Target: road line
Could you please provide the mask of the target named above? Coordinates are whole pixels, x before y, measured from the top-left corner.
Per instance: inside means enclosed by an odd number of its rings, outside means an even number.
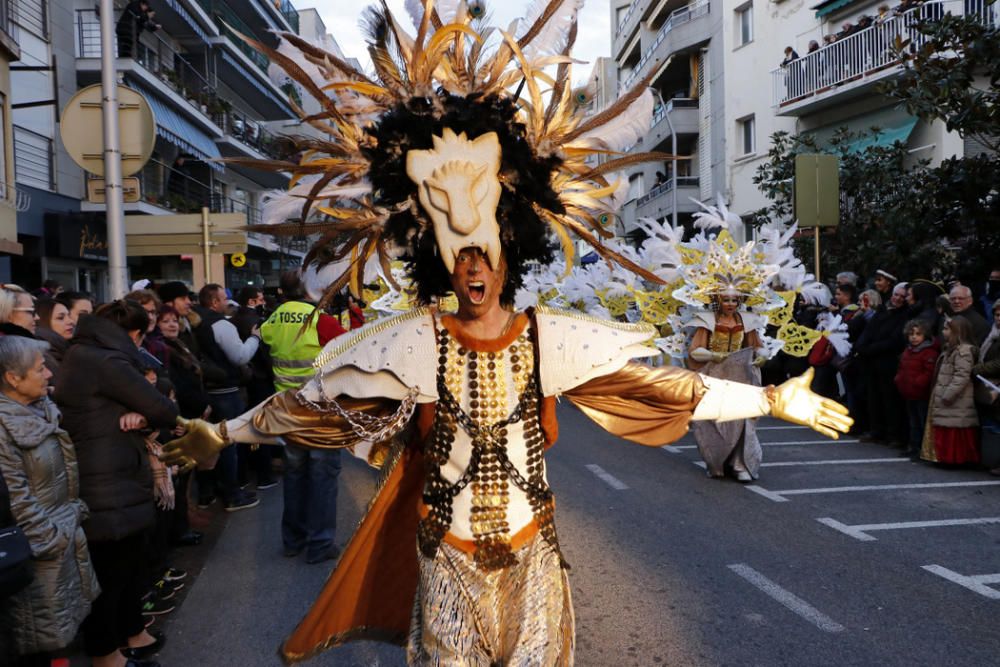
[[[832,518],[818,518],[817,521],[861,541],[874,541],[878,539],[868,534],[873,531],[928,528],[939,527],[996,524],[1000,523],[1000,517],[984,517],[978,518],[914,521],[904,522],[851,525],[844,524]]]
[[[974,481],[970,482],[922,483],[857,486],[830,487],[782,490],[768,490],[755,485],[746,488],[777,502],[782,502],[788,499],[784,496],[832,493],[856,492],[889,490],[900,490],[934,488],[995,486],[1000,485],[1000,481]]]
[[[836,622],[805,601],[789,591],[783,588],[746,564],[731,564],[726,567],[790,610],[825,632],[836,633],[844,631],[845,627]]]
[[[851,439],[833,440],[829,439],[827,440],[793,441],[783,442],[762,442],[761,446],[794,446],[820,444],[843,444],[858,443],[859,441],[855,439]],[[696,449],[698,445],[672,445],[672,449],[685,450]]]
[[[756,493],[766,498],[775,502],[788,502],[788,498],[772,492],[756,484],[752,484],[744,487],[748,490]]]
[[[843,465],[877,463],[910,463],[909,459],[897,457],[891,458],[846,459],[806,461],[766,462],[760,463],[761,467],[778,467],[801,466],[824,465]],[[706,467],[705,463],[701,461],[691,461],[697,466],[704,468]]]
[[[624,483],[606,471],[598,465],[594,464],[587,464],[585,467],[589,470],[596,476],[616,490],[627,490],[629,487]]]
[[[987,584],[993,584],[1000,583],[1000,574],[970,575],[963,575],[939,565],[926,565],[921,568],[942,577],[988,598],[1000,600],[1000,591],[989,587]]]
[[[660,449],[672,454],[680,454],[681,452],[679,446],[669,445],[665,445],[660,447]]]
[[[780,430],[803,429],[807,430],[810,428],[806,426],[792,425],[779,425],[777,426],[757,426],[755,430]]]

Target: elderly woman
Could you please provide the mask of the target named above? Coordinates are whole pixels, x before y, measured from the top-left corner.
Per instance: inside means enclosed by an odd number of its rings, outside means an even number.
[[[146,564],[142,558],[145,532],[154,525],[155,515],[152,474],[141,429],[172,427],[178,414],[173,403],[145,379],[138,347],[148,327],[148,317],[141,305],[133,301],[119,300],[102,306],[92,315],[81,318],[72,345],[66,354],[54,395],[64,414],[64,424],[78,450],[82,496],[92,513],[85,525],[91,556],[102,591],[83,627],[85,648],[95,667],[123,667],[127,658],[118,647],[129,646],[128,656],[143,659],[158,650],[164,640],[145,631],[141,608]]]
[[[75,327],[70,317],[68,309],[65,305],[57,301],[49,299],[41,299],[36,304],[38,319],[35,335],[49,344],[49,348],[45,355],[45,364],[53,377],[49,384],[54,385],[69,341],[73,336]]]
[[[0,334],[34,338],[38,317],[36,313],[34,299],[29,293],[19,286],[11,284],[0,285]]]
[[[17,336],[3,336],[0,341],[0,470],[9,487],[13,516],[31,543],[35,579],[29,586],[5,601],[0,612],[0,624],[13,633],[14,645],[24,664],[49,664],[47,653],[64,648],[72,641],[99,591],[81,524],[87,514],[87,507],[80,498],[76,454],[68,435],[59,425],[60,413],[46,391],[50,374],[44,364],[43,355],[48,346],[44,342]]]

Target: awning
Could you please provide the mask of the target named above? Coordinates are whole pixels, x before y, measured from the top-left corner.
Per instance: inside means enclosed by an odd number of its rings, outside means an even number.
[[[816,11],[816,17],[821,18],[859,1],[860,0],[826,0],[809,8]]]
[[[226,51],[222,49],[221,53],[223,60],[235,69],[245,78],[263,95],[287,112],[289,116],[295,117],[295,115],[286,101],[273,94],[269,88],[259,80],[260,79],[246,69],[237,59],[233,57]]]
[[[214,140],[203,131],[177,113],[166,103],[161,100],[155,95],[141,90],[152,108],[156,122],[157,134],[167,141],[200,159],[205,161],[209,166],[218,171],[225,171],[225,165],[219,162],[212,161],[222,157],[220,152]]]
[[[195,18],[176,0],[166,0],[166,4],[182,18],[203,42],[208,43],[209,38]]]
[[[895,126],[883,127],[879,127],[879,133],[876,135],[869,135],[848,144],[848,151],[854,153],[859,153],[873,146],[878,146],[887,147],[899,141],[905,144],[908,140],[917,122],[917,118],[913,117]]]
[[[854,153],[860,152],[872,146],[888,146],[897,141],[906,142],[913,131],[918,119],[910,115],[901,107],[890,106],[813,129],[802,133],[813,138],[817,146],[822,147],[828,145],[831,139],[842,127],[856,134],[869,132],[873,128],[879,128],[878,137],[867,136],[850,142],[847,146],[848,151]]]

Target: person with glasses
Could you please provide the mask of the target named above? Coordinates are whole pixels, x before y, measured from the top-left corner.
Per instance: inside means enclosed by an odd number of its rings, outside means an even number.
[[[18,285],[10,284],[5,284],[0,287],[0,334],[20,336],[28,338],[35,338],[38,316],[36,312],[34,298],[25,290]]]

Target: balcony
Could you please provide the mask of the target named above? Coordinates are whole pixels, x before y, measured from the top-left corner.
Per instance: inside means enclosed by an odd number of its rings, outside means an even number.
[[[127,213],[160,214],[183,213],[198,213],[203,206],[211,206],[213,202],[212,189],[210,185],[193,177],[158,160],[152,159],[134,176],[139,179],[140,191],[140,202],[126,203],[124,208]],[[93,204],[83,200],[80,209],[84,211],[105,211],[104,204]]]
[[[778,116],[799,116],[815,112],[875,92],[876,84],[901,72],[901,65],[892,48],[897,38],[911,41],[911,49],[919,49],[926,39],[915,27],[921,20],[938,18],[947,12],[957,15],[968,13],[976,15],[984,23],[998,23],[997,14],[985,0],[943,0],[924,4],[823,47],[789,64],[771,71],[773,97],[772,104]]]
[[[13,130],[13,145],[15,173],[15,180],[17,184],[51,191],[55,191],[54,144],[52,138],[20,126],[14,125]]]
[[[7,58],[11,61],[16,61],[20,59],[19,34],[15,20],[16,16],[16,9],[14,4],[14,0],[0,0],[0,45],[7,53]]]
[[[675,202],[678,213],[690,213],[696,211],[699,207],[692,199],[697,200],[700,194],[700,183],[698,177],[686,176],[681,176],[674,178],[670,178],[660,185],[656,186],[636,201],[636,216],[662,219],[673,213]],[[676,190],[676,200],[674,195]]]
[[[666,62],[666,57],[679,49],[710,39],[707,24],[704,31],[688,30],[671,35],[678,27],[686,25],[708,15],[710,11],[710,4],[708,0],[698,0],[671,13],[658,32],[653,42],[644,52],[638,63],[629,76],[625,78],[622,84],[622,90],[628,90],[644,76],[651,65]],[[664,47],[668,37],[672,38]]]
[[[636,16],[637,9],[643,0],[633,0],[622,19],[617,26],[614,38],[615,41],[628,35],[627,29],[630,25],[634,16]]]
[[[660,151],[671,152],[671,125],[676,135],[687,135],[698,134],[700,129],[699,108],[699,100],[689,98],[673,98],[655,108],[650,127],[650,132],[643,136],[635,146],[629,149],[639,151]]]
[[[219,109],[220,102],[215,93],[215,87],[189,59],[189,55],[176,51],[158,32],[137,34],[116,35],[117,65],[119,70],[130,74],[147,88],[154,90],[164,98],[172,100],[177,108],[183,110],[209,134],[216,135],[221,131],[211,121],[210,114]],[[97,83],[100,79],[101,38],[99,18],[95,9],[77,10],[77,39],[78,71],[81,84]]]

